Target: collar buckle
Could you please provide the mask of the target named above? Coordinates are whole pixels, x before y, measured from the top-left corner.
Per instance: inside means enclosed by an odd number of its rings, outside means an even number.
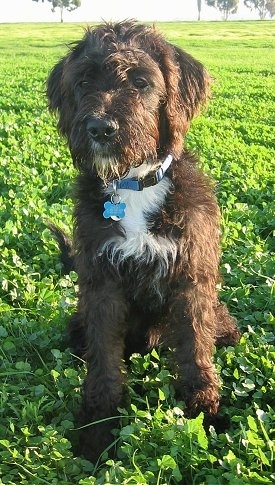
[[[153,174],[148,174],[148,175],[141,179],[139,179],[140,185],[142,186],[141,190],[143,190],[145,188],[147,188],[155,185],[162,179],[158,179],[157,174],[157,172]]]
[[[142,178],[129,178],[121,179],[113,181],[113,185],[115,181],[115,189],[125,189],[137,191],[141,191],[146,188],[156,185],[162,180],[166,172],[170,166],[173,160],[172,155],[168,155],[160,167],[154,172],[150,174],[150,173],[146,175]]]

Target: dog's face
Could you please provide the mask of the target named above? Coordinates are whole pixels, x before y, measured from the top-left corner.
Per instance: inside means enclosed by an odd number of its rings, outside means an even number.
[[[171,45],[155,30],[132,21],[125,21],[114,24],[105,24],[86,31],[84,38],[73,47],[69,54],[56,65],[49,76],[47,88],[50,110],[59,112],[59,130],[67,138],[74,162],[80,167],[96,171],[101,178],[122,175],[133,166],[139,166],[143,161],[152,162],[170,153],[177,159],[182,150],[182,139],[188,128],[191,119],[208,96],[209,76],[201,64],[182,50]]]

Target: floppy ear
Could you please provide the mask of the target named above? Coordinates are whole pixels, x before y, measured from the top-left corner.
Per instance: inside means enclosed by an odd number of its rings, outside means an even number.
[[[189,121],[197,114],[199,113],[200,107],[202,105],[206,102],[210,94],[210,87],[211,77],[202,64],[180,48],[173,46],[174,48],[176,60],[180,71],[180,80],[179,85],[181,97],[185,109],[187,120]]]
[[[68,97],[67,89],[65,89],[66,65],[68,63],[69,57],[67,56],[56,64],[49,76],[47,82],[47,88],[46,92],[49,102],[49,111],[58,113],[58,129],[61,134],[67,136],[70,132],[71,128],[71,124],[74,107],[74,101],[69,95]]]
[[[160,144],[161,150],[165,152],[169,151],[176,158],[181,155],[183,143],[183,138],[190,126],[190,122],[194,115],[198,113],[200,105],[205,102],[209,94],[210,77],[200,62],[196,61],[193,57],[174,45],[166,42],[161,51],[161,55],[158,61],[162,71],[165,81],[167,94],[165,101],[161,107],[162,113],[160,120],[160,134],[161,132]]]
[[[47,81],[47,88],[46,92],[49,102],[49,107],[50,111],[60,111],[62,103],[62,98],[61,83],[65,61],[65,59],[63,59],[55,65],[50,74]]]

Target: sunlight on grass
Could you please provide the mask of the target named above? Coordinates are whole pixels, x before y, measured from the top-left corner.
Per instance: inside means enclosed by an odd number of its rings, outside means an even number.
[[[113,433],[118,445],[116,456],[97,467],[73,455],[72,447],[77,441],[75,418],[79,405],[85,368],[71,356],[64,339],[67,320],[76,306],[77,275],[62,276],[57,247],[45,225],[45,220],[51,219],[70,232],[72,207],[71,186],[75,173],[68,150],[56,131],[55,122],[48,114],[45,93],[45,81],[52,66],[67,49],[66,45],[82,36],[83,24],[30,24],[0,25],[1,56],[0,61],[1,96],[0,147],[1,154],[0,231],[1,261],[0,288],[0,484],[19,485],[61,484],[96,485],[118,484],[175,485],[246,485],[269,484],[274,482],[274,376],[274,211],[274,77],[275,53],[273,36],[274,22],[192,22],[157,24],[167,37],[202,61],[213,76],[213,95],[208,108],[194,121],[186,139],[187,146],[199,155],[204,169],[214,178],[222,215],[222,267],[223,287],[220,294],[238,320],[243,335],[238,347],[217,350],[214,358],[221,382],[221,416],[228,424],[224,433],[214,426],[205,434],[202,415],[187,421],[183,414],[184,404],[176,399],[170,367],[163,352],[155,349],[150,356],[132,356],[128,390],[129,400],[120,411],[121,427]]]

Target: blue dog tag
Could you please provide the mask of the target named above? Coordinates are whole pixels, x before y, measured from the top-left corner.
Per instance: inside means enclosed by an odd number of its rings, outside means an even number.
[[[115,203],[108,201],[104,203],[104,208],[103,217],[106,219],[110,218],[115,221],[118,221],[125,217],[125,212],[126,204],[122,202]]]

